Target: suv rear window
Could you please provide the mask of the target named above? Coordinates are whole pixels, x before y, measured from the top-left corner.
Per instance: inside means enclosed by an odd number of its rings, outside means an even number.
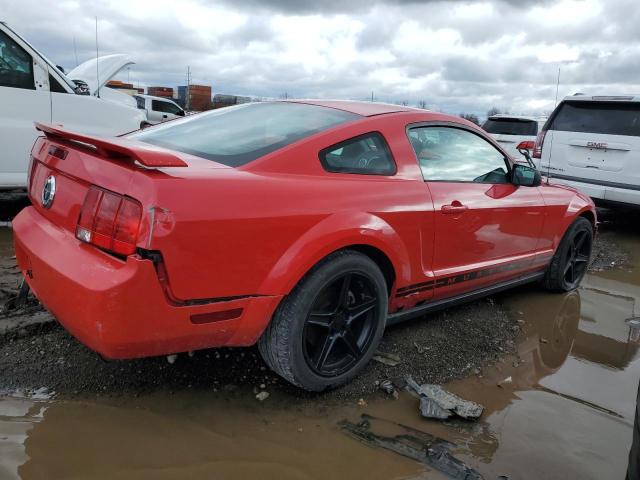
[[[536,121],[522,119],[500,118],[489,118],[484,124],[482,128],[487,132],[493,134],[519,135],[522,136],[536,136],[538,132],[538,125]]]
[[[614,135],[640,136],[640,103],[624,103],[590,102],[568,101],[561,104],[553,118],[549,130],[605,134]]]
[[[131,135],[130,138],[174,150],[198,156],[232,167],[241,166],[304,138],[343,123],[359,119],[360,115],[326,107],[286,102],[267,102],[231,106],[188,117]]]

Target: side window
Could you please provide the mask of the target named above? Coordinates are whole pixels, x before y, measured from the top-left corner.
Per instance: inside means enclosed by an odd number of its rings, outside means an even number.
[[[506,161],[502,153],[480,136],[463,129],[433,126],[434,127],[417,127],[409,130],[409,138],[415,152],[425,181],[471,182],[484,183],[509,183],[508,169]]]
[[[387,143],[380,133],[372,132],[347,140],[324,149],[319,154],[320,162],[327,172],[377,175],[393,175],[396,171],[396,166]]]
[[[145,109],[145,99],[142,97],[138,96],[134,96],[135,99],[137,104],[137,108],[140,109]]]
[[[163,113],[167,113],[171,114],[178,115],[181,110],[179,107],[172,103],[159,100],[152,100],[152,110]]]
[[[31,56],[21,47],[4,33],[0,30],[0,86],[35,90],[33,70],[33,61]]]
[[[49,81],[50,91],[56,93],[68,93],[56,79],[49,72]]]

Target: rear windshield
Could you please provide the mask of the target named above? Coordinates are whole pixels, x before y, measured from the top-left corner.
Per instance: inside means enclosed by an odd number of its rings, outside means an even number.
[[[130,135],[130,138],[212,160],[231,167],[238,167],[301,139],[340,124],[361,118],[361,116],[335,109],[311,105],[282,102],[266,102],[241,105],[223,108],[200,114]]]
[[[536,121],[523,119],[489,118],[482,127],[487,133],[526,136],[537,136],[538,125]]]
[[[615,135],[640,136],[640,104],[634,103],[577,102],[572,101],[562,103],[552,121],[550,129],[560,131],[592,133]]]

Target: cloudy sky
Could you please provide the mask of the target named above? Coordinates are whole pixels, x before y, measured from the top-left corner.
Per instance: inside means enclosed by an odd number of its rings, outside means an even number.
[[[541,113],[554,108],[558,67],[561,71],[559,97],[580,91],[587,93],[640,93],[640,11],[637,0],[530,1],[522,0],[461,1],[411,0],[234,0],[220,1],[192,0],[112,0],[90,1],[40,0],[2,0],[1,17],[49,58],[68,69],[81,62],[95,55],[95,16],[99,18],[100,53],[129,53],[137,63],[118,77],[140,85],[184,85],[187,65],[191,66],[193,83],[211,84],[215,93],[278,97],[286,93],[292,97],[371,99],[394,102],[425,103],[429,108],[452,113],[471,112],[482,116],[492,105],[512,113]]]

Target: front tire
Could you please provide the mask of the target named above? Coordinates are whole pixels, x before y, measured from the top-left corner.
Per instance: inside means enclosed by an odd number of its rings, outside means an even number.
[[[320,391],[346,383],[360,372],[372,357],[381,339],[385,326],[388,307],[387,287],[383,274],[375,263],[367,256],[355,251],[345,250],[330,255],[310,270],[288,296],[284,298],[258,343],[259,352],[271,369],[291,383],[309,391]]]
[[[593,237],[593,227],[590,221],[583,217],[577,217],[567,230],[559,245],[545,274],[544,281],[545,289],[555,292],[566,292],[576,289],[579,285],[587,270],[591,256]]]

